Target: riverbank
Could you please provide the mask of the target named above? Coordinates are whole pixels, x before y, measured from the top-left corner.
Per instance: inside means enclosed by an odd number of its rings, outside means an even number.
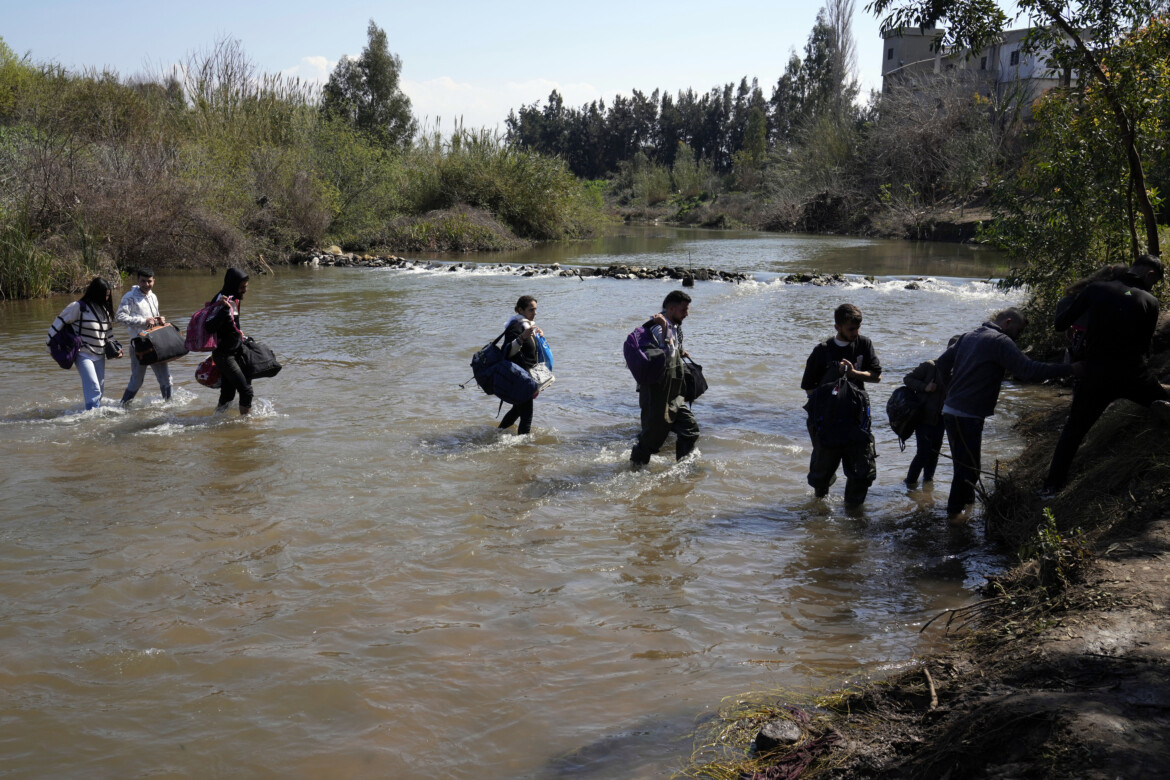
[[[893,677],[805,700],[783,695],[736,706],[723,713],[716,732],[687,776],[765,778],[816,777],[997,777],[1160,778],[1170,773],[1170,619],[1170,438],[1165,427],[1129,402],[1116,402],[1091,431],[1077,457],[1070,486],[1046,503],[1035,494],[1068,410],[1066,404],[1028,416],[1017,426],[1030,443],[998,481],[986,507],[989,534],[1021,548],[1021,564],[988,582],[978,602],[935,618],[922,633],[953,640],[945,649],[916,658],[912,667]],[[741,748],[749,759],[709,758],[728,746]],[[1170,353],[1154,360],[1160,375],[1170,368]],[[768,723],[763,743],[778,745],[761,756],[759,732]]]
[[[781,205],[763,202],[742,193],[728,193],[713,198],[647,206],[610,207],[613,215],[628,224],[645,223],[720,229],[743,228],[772,232],[829,235],[848,235],[916,241],[934,241],[952,243],[967,243],[975,241],[981,228],[993,218],[986,206],[941,209],[887,206],[873,211],[860,211],[844,201],[823,197],[801,204]]]

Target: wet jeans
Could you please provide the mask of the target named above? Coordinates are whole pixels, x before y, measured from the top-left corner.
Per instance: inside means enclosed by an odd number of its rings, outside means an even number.
[[[78,354],[75,364],[81,378],[84,399],[87,410],[98,408],[101,404],[104,382],[106,360],[104,356],[98,356],[81,349]]]
[[[214,361],[220,372],[222,382],[218,405],[221,407],[231,403],[239,392],[239,405],[241,409],[247,409],[251,407],[253,399],[253,389],[234,354],[214,352],[213,357]]]
[[[939,458],[945,430],[942,421],[934,423],[920,423],[915,431],[916,445],[916,452],[910,464],[906,479],[908,483],[917,482],[920,474],[924,481],[932,481],[935,473]]]
[[[134,397],[143,384],[147,366],[141,365],[138,360],[136,353],[131,348],[129,352],[130,362],[130,379],[123,396],[124,402]],[[170,399],[172,388],[172,384],[168,363],[156,363],[149,366],[157,379],[163,399]]]

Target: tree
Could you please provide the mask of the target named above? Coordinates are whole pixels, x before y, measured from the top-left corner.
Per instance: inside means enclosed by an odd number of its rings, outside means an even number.
[[[1095,80],[1110,111],[1112,125],[1127,162],[1133,199],[1145,226],[1146,251],[1154,255],[1160,254],[1157,220],[1139,149],[1138,119],[1122,97],[1121,76],[1104,68],[1103,59],[1120,34],[1145,25],[1160,2],[1156,0],[1082,0],[1066,3],[1053,0],[1017,0],[1016,6],[1032,25],[1023,46],[1026,53],[1050,50],[1053,63],[1077,69],[1081,79]],[[939,22],[948,24],[949,28],[939,33],[934,45],[945,47],[965,47],[973,51],[981,51],[997,41],[1009,19],[994,0],[872,0],[866,9],[878,15],[889,12],[881,24],[883,32],[911,26],[932,26]],[[1135,256],[1141,252],[1135,218],[1129,225],[1132,252]]]
[[[1093,80],[1076,89],[1054,90],[1035,103],[1027,153],[1018,169],[994,187],[992,205],[997,217],[985,236],[1019,260],[1004,278],[1005,286],[1029,286],[1032,306],[1039,312],[1050,311],[1069,283],[1105,264],[1124,262],[1132,255],[1130,227],[1134,224],[1132,180],[1128,175],[1126,154],[1109,119],[1114,115],[1099,82]],[[1136,137],[1145,141],[1140,150],[1154,173],[1164,175],[1170,153],[1164,140],[1170,137],[1170,112],[1163,97],[1170,91],[1170,17],[1161,17],[1116,41],[1102,59],[1103,69],[1117,79],[1117,92],[1128,112],[1137,119]],[[1151,195],[1155,208],[1166,203]]]
[[[368,135],[381,145],[392,148],[405,148],[409,145],[417,129],[417,124],[411,112],[411,101],[400,89],[399,80],[402,65],[399,57],[389,51],[386,33],[371,18],[367,31],[367,44],[357,59],[343,58],[336,66],[323,90],[321,112],[328,119],[339,118]]]

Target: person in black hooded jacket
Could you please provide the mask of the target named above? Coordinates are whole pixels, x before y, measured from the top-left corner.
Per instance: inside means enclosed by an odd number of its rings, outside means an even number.
[[[533,322],[537,311],[537,301],[532,295],[524,295],[519,298],[514,308],[515,314],[506,322],[504,351],[507,358],[529,372],[540,362],[535,336],[544,334]],[[531,399],[512,406],[498,426],[501,429],[508,429],[519,420],[517,431],[518,435],[525,435],[530,433],[535,401]]]
[[[216,412],[224,412],[239,394],[239,410],[241,415],[249,415],[253,397],[253,389],[241,366],[240,357],[243,347],[243,335],[240,330],[239,321],[240,304],[247,290],[249,275],[236,268],[229,268],[225,274],[223,285],[215,300],[224,303],[207,321],[207,327],[216,334],[216,346],[212,352],[212,357],[220,372],[222,383]]]

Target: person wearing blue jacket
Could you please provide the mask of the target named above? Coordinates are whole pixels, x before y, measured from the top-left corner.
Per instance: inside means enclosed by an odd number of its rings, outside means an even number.
[[[948,521],[961,522],[966,508],[975,500],[975,487],[980,475],[982,437],[985,419],[994,413],[1004,376],[1007,372],[1027,382],[1084,373],[1080,364],[1038,362],[1029,359],[1015,343],[1028,324],[1026,317],[1016,308],[1008,308],[996,314],[992,320],[965,334],[937,360],[938,371],[948,388],[942,410],[944,424],[953,461],[953,476],[947,504]]]

